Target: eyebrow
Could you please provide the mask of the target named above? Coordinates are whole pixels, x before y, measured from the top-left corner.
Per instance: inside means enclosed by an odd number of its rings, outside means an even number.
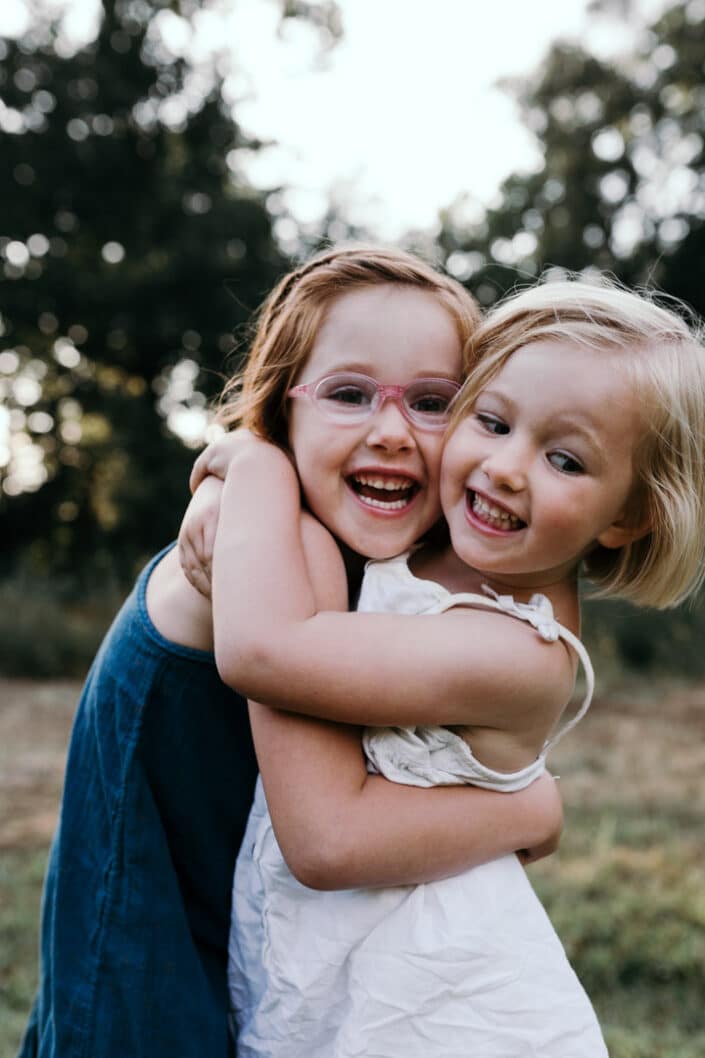
[[[600,457],[606,458],[607,454],[606,449],[599,439],[599,435],[590,424],[590,420],[581,415],[569,418],[558,414],[553,421],[553,425],[556,431],[580,436]]]
[[[358,361],[344,362],[346,366],[337,366],[327,371],[325,375],[353,373],[375,378],[379,369],[378,365],[372,363],[364,364]],[[461,385],[464,377],[463,372],[455,374],[439,369],[420,371],[410,377],[409,381],[420,379],[434,378],[446,380]]]

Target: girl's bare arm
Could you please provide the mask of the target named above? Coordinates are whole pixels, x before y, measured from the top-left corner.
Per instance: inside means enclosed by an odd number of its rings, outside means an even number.
[[[545,644],[531,628],[504,615],[468,610],[423,617],[375,614],[319,613],[304,558],[299,528],[299,482],[286,456],[273,446],[254,440],[236,455],[226,478],[215,545],[213,595],[216,659],[223,679],[252,698],[280,707],[338,721],[371,724],[474,724],[518,729],[531,723],[537,710],[559,710],[570,694],[573,677],[572,664],[563,644]]]
[[[464,785],[426,789],[399,785],[366,773],[358,729],[280,711],[252,703],[250,713],[257,754],[275,832],[287,864],[300,883],[319,889],[416,884],[452,875],[513,851],[525,849],[524,862],[530,862],[555,850],[562,825],[562,808],[555,781],[547,774],[519,793],[505,794]]]
[[[464,786],[427,789],[398,785],[367,774],[361,748],[359,728],[317,720],[251,703],[250,713],[256,749],[275,832],[286,861],[298,880],[311,887],[323,889],[420,883],[444,877],[518,849],[530,849],[524,859],[534,859],[553,850],[558,840],[562,818],[560,799],[552,779],[547,776],[520,793],[508,795]],[[322,526],[306,516],[303,525],[303,546],[316,604],[330,609],[346,606],[346,583],[338,549]]]

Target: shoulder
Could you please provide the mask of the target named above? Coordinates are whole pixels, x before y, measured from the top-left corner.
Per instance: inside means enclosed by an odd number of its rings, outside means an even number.
[[[564,640],[546,641],[532,625],[505,612],[470,607],[447,610],[441,615],[450,652],[456,651],[460,678],[465,678],[468,687],[477,689],[479,659],[483,658],[488,667],[487,702],[492,702],[498,720],[526,715],[552,715],[561,710],[570,698],[575,681],[576,659]],[[462,641],[473,643],[473,649],[460,650]],[[521,689],[518,694],[518,678]]]
[[[147,585],[146,600],[148,615],[158,632],[168,640],[182,646],[208,651],[213,649],[212,612],[210,600],[204,598],[186,579],[180,566],[177,549],[173,547],[158,564],[152,572]]]
[[[507,666],[515,667],[525,675],[527,703],[537,715],[544,715],[549,721],[555,721],[570,699],[574,688],[578,660],[564,639],[546,640],[536,627],[511,616],[498,614],[498,618],[504,621],[502,635],[506,650]]]

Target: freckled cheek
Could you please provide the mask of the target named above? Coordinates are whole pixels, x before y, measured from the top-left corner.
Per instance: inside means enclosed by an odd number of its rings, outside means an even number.
[[[311,474],[329,472],[343,462],[349,451],[349,438],[342,436],[340,432],[330,428],[329,424],[312,420],[305,420],[301,417],[296,430],[290,430],[290,443],[295,462],[301,474],[305,472],[304,468]]]

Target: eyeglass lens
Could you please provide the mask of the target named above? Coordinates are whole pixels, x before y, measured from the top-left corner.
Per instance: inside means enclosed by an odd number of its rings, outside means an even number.
[[[319,382],[315,389],[314,396],[322,412],[328,416],[340,420],[357,420],[364,419],[375,411],[381,401],[380,388],[374,379],[352,374],[340,374],[327,377]],[[401,404],[405,413],[411,420],[428,425],[444,425],[448,421],[450,405],[458,390],[458,385],[447,379],[418,379],[402,389]]]

